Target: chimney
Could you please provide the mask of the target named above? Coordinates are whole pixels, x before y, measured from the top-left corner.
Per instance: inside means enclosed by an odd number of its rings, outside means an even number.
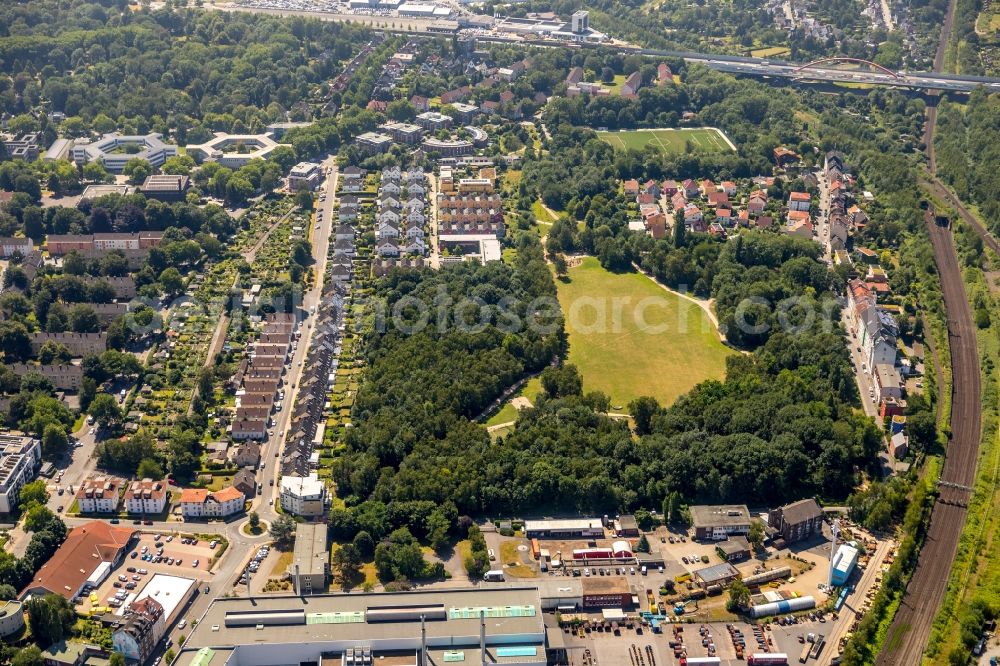
[[[487,662],[486,657],[486,634],[485,611],[481,610],[480,615],[481,624],[480,629],[480,662],[481,666],[486,666]]]
[[[426,636],[425,615],[420,615],[421,625],[421,643],[420,652],[418,660],[418,666],[426,666]]]

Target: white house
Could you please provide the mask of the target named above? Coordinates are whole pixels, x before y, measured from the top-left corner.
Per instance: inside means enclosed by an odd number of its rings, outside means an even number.
[[[808,212],[810,209],[811,198],[809,194],[805,192],[793,192],[790,193],[788,205],[790,211],[801,211]]]
[[[110,477],[101,476],[94,478],[88,478],[79,486],[76,497],[80,513],[116,513],[118,508],[120,484],[117,480]]]
[[[155,481],[148,478],[140,481],[134,481],[128,484],[124,495],[127,513],[135,514],[159,514],[163,512],[166,506],[167,496],[166,484],[161,481]]]
[[[281,478],[280,500],[282,509],[290,513],[302,516],[318,516],[324,513],[327,493],[325,484],[313,473],[307,477],[285,476]]]
[[[180,502],[182,513],[185,518],[202,518],[225,517],[241,512],[244,508],[245,498],[244,494],[234,487],[230,486],[214,493],[204,489],[186,489],[182,491]]]

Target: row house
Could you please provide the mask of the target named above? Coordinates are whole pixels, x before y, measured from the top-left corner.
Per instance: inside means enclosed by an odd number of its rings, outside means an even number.
[[[30,341],[32,352],[37,355],[41,347],[47,342],[51,342],[65,346],[74,356],[82,357],[91,354],[100,354],[107,350],[106,332],[94,333],[69,333],[65,332],[59,333],[33,332],[30,336]]]
[[[99,277],[90,277],[82,278],[88,287],[96,283],[102,282],[108,284],[111,288],[116,299],[131,299],[135,297],[137,293],[136,285],[133,278],[129,276],[120,277],[103,276]]]
[[[17,376],[22,378],[29,374],[37,374],[49,380],[56,389],[74,391],[80,388],[83,377],[83,366],[72,364],[60,364],[42,365],[19,363],[13,363],[8,366]]]
[[[35,249],[31,238],[9,237],[0,237],[0,258],[9,258],[17,254],[25,257]]]

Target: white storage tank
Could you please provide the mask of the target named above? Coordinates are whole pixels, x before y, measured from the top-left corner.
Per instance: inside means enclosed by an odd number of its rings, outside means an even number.
[[[787,600],[754,606],[751,609],[751,616],[757,618],[811,609],[816,606],[816,602],[813,596],[804,596]]]

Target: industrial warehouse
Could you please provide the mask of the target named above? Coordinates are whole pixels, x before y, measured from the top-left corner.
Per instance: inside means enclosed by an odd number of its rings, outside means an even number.
[[[243,598],[216,598],[187,640],[175,663],[181,666],[260,666],[265,664],[326,663],[331,658],[342,664],[439,664],[447,662],[499,663],[538,666],[548,663],[546,632],[537,588],[531,587],[491,588],[368,594],[344,594],[268,597],[265,601]]]

